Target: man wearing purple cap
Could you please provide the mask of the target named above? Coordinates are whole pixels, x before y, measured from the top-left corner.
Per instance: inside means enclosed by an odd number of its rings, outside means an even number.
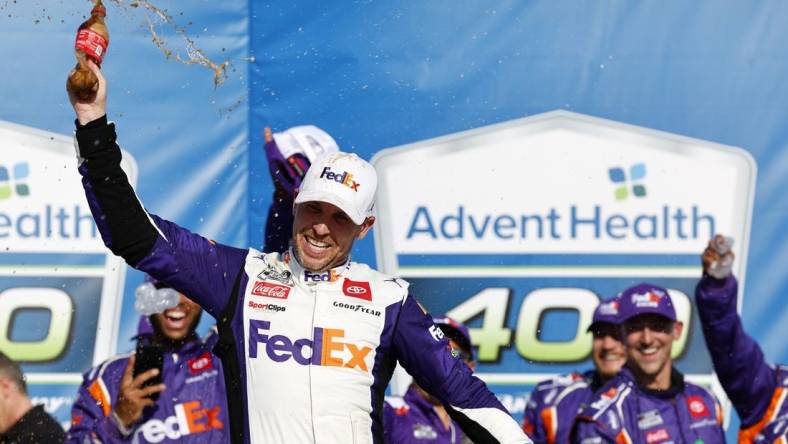
[[[366,236],[376,220],[372,213],[378,176],[371,165],[352,153],[333,152],[318,157],[307,170],[295,199],[291,248],[285,252],[264,254],[253,249],[242,249],[216,243],[145,211],[120,166],[121,152],[116,142],[115,126],[106,117],[106,82],[98,66],[87,63],[99,80],[97,94],[86,102],[69,95],[77,117],[76,141],[83,187],[105,245],[132,266],[146,272],[191,297],[219,321],[220,340],[214,351],[222,357],[228,395],[235,401],[228,403],[232,442],[309,443],[382,442],[383,393],[398,361],[425,390],[439,398],[470,438],[477,442],[530,443],[528,438],[482,381],[472,375],[471,370],[448,350],[448,342],[435,333],[437,328],[408,290],[408,283],[349,260],[353,242]]]
[[[576,372],[541,382],[533,390],[526,406],[524,417],[523,430],[537,443],[551,444],[560,443],[568,443],[574,419],[587,404],[602,385],[616,375],[624,364],[626,359],[624,347],[621,341],[618,317],[620,300],[617,298],[598,304],[594,312],[591,325],[587,328],[593,335],[591,358],[596,369],[580,373]]]
[[[410,386],[403,397],[387,397],[384,406],[383,414],[384,430],[384,442],[392,444],[424,443],[437,444],[458,444],[463,442],[463,434],[458,424],[451,419],[446,409],[437,398],[430,394],[414,382]],[[466,326],[445,315],[433,316],[433,321],[447,339],[451,348],[451,353],[457,355],[472,371],[475,367],[470,336]]]
[[[689,443],[721,443],[725,441],[720,406],[712,393],[701,387],[685,382],[682,374],[672,366],[672,345],[681,335],[683,324],[677,320],[675,310],[667,290],[653,284],[643,283],[626,289],[620,296],[620,315],[622,338],[626,348],[627,362],[618,375],[604,385],[588,406],[578,417],[572,433],[572,443],[639,443],[648,444],[668,442]]]
[[[696,288],[696,301],[705,339],[718,377],[723,388],[730,399],[741,420],[739,443],[788,443],[788,403],[785,398],[788,391],[788,366],[770,366],[758,344],[744,331],[741,319],[737,312],[738,282],[731,272],[734,257],[731,251],[732,239],[717,235],[709,244],[702,257],[703,275]]]

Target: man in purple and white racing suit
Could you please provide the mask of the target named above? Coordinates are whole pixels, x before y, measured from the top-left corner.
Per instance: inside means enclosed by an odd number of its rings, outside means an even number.
[[[524,443],[531,442],[495,397],[462,361],[452,356],[432,321],[408,291],[408,283],[349,260],[349,253],[355,240],[365,237],[376,219],[371,214],[378,177],[372,166],[353,154],[335,153],[319,157],[308,169],[295,200],[292,246],[288,251],[267,253],[218,244],[144,211],[120,166],[121,153],[117,144],[114,124],[106,120],[106,83],[99,69],[90,63],[100,82],[95,98],[84,103],[70,95],[77,117],[76,137],[79,165],[87,198],[105,245],[134,267],[148,273],[191,297],[220,322],[220,340],[215,351],[223,358],[232,442],[300,443],[325,442],[383,442],[381,415],[384,391],[397,360],[427,392],[439,398],[472,441]]]
[[[72,423],[66,443],[105,442],[163,443],[168,442],[197,443],[230,442],[226,398],[221,363],[211,352],[219,337],[214,327],[203,339],[197,336],[196,329],[201,313],[199,306],[181,294],[146,275],[145,282],[137,288],[135,307],[142,313],[135,342],[154,346],[162,358],[161,384],[147,384],[155,375],[151,371],[137,375],[131,374],[135,353],[115,356],[87,372],[72,411]],[[291,235],[293,200],[305,168],[298,169],[288,166],[285,154],[294,164],[308,166],[316,151],[338,151],[336,144],[328,134],[313,126],[299,126],[274,135],[267,131],[264,148],[275,190],[265,229],[265,251],[281,251],[286,249]]]
[[[709,243],[702,257],[704,273],[696,288],[696,301],[706,341],[718,379],[740,417],[739,443],[788,443],[788,368],[781,366],[776,367],[768,364],[760,347],[744,330],[741,319],[737,312],[738,282],[731,272],[734,257],[730,250],[731,240],[717,234]]]

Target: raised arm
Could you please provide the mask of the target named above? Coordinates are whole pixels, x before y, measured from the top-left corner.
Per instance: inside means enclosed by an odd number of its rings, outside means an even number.
[[[217,244],[176,225],[147,213],[142,206],[121,167],[121,152],[116,140],[115,125],[106,120],[106,81],[98,68],[91,62],[87,62],[99,79],[98,93],[91,101],[81,102],[69,94],[77,116],[76,138],[79,169],[89,205],[105,245],[115,254],[124,258],[129,265],[143,271],[164,282],[198,302],[213,316],[217,317],[225,305],[236,274],[241,268],[248,251]]]
[[[711,242],[703,255],[704,273],[696,288],[696,303],[699,313],[707,346],[710,352],[716,373],[726,393],[731,400],[741,419],[742,426],[746,427],[759,421],[764,414],[776,387],[776,377],[775,370],[767,364],[762,351],[756,342],[744,331],[741,320],[737,312],[737,300],[738,286],[735,277],[730,274],[726,276],[715,273],[722,278],[716,278],[709,274],[719,257]]]
[[[496,442],[505,443],[532,443],[520,427],[481,380],[472,375],[470,368],[459,359],[452,356],[448,341],[441,335],[440,330],[412,297],[408,296],[405,300],[401,309],[394,334],[393,343],[398,360],[419,385],[442,402],[453,419],[458,422],[463,431],[473,442],[480,443]]]
[[[286,162],[275,142],[270,128],[266,127],[264,136],[265,140],[264,150],[268,165],[270,175],[274,185],[273,199],[268,211],[264,235],[264,252],[281,252],[287,250],[292,233],[293,217],[293,208],[296,189],[300,184],[301,176],[292,174],[290,169],[286,168]]]

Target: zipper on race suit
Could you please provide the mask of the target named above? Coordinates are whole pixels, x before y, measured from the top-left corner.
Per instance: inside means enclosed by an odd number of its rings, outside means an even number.
[[[316,435],[314,410],[312,374],[312,370],[314,366],[310,365],[308,367],[309,382],[308,380],[309,387],[310,407],[310,422],[312,427],[313,443],[317,443]],[[317,305],[317,284],[309,286],[312,299],[312,306],[313,306],[311,323],[312,339],[312,343],[315,344],[316,337],[314,337],[315,327],[315,321]],[[313,348],[313,354],[315,349]]]

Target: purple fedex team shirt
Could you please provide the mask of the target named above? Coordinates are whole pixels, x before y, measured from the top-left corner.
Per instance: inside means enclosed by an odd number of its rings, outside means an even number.
[[[450,421],[448,429],[435,410],[435,406],[421,396],[415,386],[411,385],[402,398],[387,398],[383,411],[384,431],[385,442],[392,444],[457,444],[461,442],[463,435],[460,428],[454,421]]]

